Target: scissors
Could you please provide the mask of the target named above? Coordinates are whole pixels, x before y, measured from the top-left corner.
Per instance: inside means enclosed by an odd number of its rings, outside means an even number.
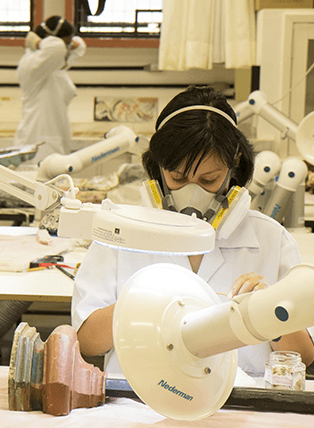
[[[70,273],[63,268],[70,268],[72,267],[65,264],[60,264],[64,261],[64,257],[61,255],[47,255],[40,258],[34,260],[30,263],[29,267],[30,269],[55,267],[72,279],[76,277]]]
[[[61,255],[48,255],[44,256],[34,260],[31,262],[29,267],[31,268],[40,267],[49,267],[58,264],[58,262],[62,262],[64,261],[64,257]]]

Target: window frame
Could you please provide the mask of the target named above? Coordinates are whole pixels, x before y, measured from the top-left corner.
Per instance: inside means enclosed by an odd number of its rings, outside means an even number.
[[[34,24],[34,0],[29,0],[30,2],[30,21],[28,22],[16,21],[18,22],[1,22],[1,25],[10,25],[15,26],[13,25],[20,26],[29,24],[30,28],[33,28]],[[5,37],[6,38],[22,38],[26,37],[27,32],[23,31],[12,31],[10,32],[1,32],[1,38]]]
[[[159,48],[159,38],[128,38],[98,37],[82,37],[88,47],[94,47],[99,48],[99,47],[122,48]],[[34,28],[43,22],[43,0],[33,0],[33,22]],[[25,42],[25,37],[0,37],[0,46],[24,46]],[[70,22],[74,24],[75,6],[75,0],[64,0],[65,10],[64,17]]]
[[[43,1],[41,0],[31,0],[31,24],[34,28],[42,22],[43,18]],[[25,39],[25,35],[18,35],[18,36],[8,33],[8,35],[6,36],[1,36],[0,41],[0,46],[24,46]]]
[[[78,30],[78,35],[82,37],[93,38],[101,38],[124,39],[160,39],[160,32],[156,33],[145,33],[137,30],[142,27],[146,27],[148,23],[144,23],[140,22],[138,18],[142,12],[162,12],[162,9],[136,9],[134,23],[130,24],[125,22],[115,23],[99,23],[94,23],[88,22],[88,17],[84,6],[79,4],[80,0],[74,0],[75,13],[74,24],[79,30],[80,25],[78,24],[82,23],[81,27],[82,26],[89,27],[96,29],[99,27],[126,27],[135,29],[133,32],[115,32],[105,31],[99,32],[95,31],[85,32]]]

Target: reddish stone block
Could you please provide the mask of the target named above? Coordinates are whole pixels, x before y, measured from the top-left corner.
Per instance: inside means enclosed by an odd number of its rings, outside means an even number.
[[[8,384],[9,392],[9,410],[41,410],[45,413],[56,415],[66,415],[74,408],[101,406],[105,401],[105,373],[98,368],[84,361],[80,353],[76,332],[71,326],[65,325],[57,327],[48,338],[46,342],[42,342],[35,328],[30,328],[27,323],[22,323],[16,328],[11,353]]]

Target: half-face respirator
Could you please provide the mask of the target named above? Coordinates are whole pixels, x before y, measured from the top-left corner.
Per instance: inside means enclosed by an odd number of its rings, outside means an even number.
[[[210,223],[216,231],[216,235],[218,239],[227,239],[234,230],[246,215],[249,208],[251,199],[246,188],[242,188],[239,186],[233,186],[225,195],[208,192],[192,182],[177,190],[169,191],[170,193],[164,196],[157,180],[146,180],[140,188],[141,195],[144,205],[162,209],[166,209],[182,213],[188,215],[193,215]]]

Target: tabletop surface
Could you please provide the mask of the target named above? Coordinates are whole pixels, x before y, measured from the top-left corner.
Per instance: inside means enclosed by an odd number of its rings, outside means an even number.
[[[10,272],[0,271],[0,299],[5,300],[47,301],[54,302],[71,302],[74,284],[73,280],[57,269],[48,269],[44,270],[31,272]],[[34,233],[35,228],[29,227],[0,227],[0,235],[21,235]],[[65,262],[75,264],[82,261],[86,253],[86,249],[81,248],[64,254]]]

